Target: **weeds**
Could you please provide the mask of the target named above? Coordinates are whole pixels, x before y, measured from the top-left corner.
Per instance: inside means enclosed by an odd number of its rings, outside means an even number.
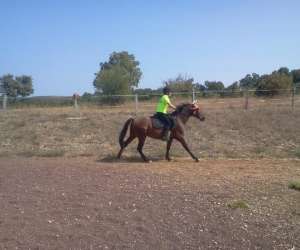
[[[300,158],[300,148],[297,148],[294,153],[294,155],[298,158]]]
[[[292,189],[300,191],[300,181],[291,181],[288,186],[291,190]]]
[[[234,201],[228,204],[228,207],[233,209],[242,208],[240,209],[245,209],[249,208],[249,206],[246,202],[242,200],[237,200],[239,201]]]
[[[18,155],[25,157],[29,157],[27,158],[34,157],[60,157],[64,156],[65,152],[65,151],[61,149],[43,150],[37,150],[31,149],[33,150],[27,150],[20,153]]]

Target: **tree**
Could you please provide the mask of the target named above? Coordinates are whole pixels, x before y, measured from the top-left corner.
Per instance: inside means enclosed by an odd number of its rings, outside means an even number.
[[[134,87],[138,87],[139,81],[142,75],[142,73],[139,67],[139,62],[135,60],[135,56],[125,51],[121,52],[113,52],[110,56],[108,62],[100,63],[100,68],[99,72],[95,74],[96,76],[94,80],[93,84],[97,91],[106,95],[128,94],[133,92]]]
[[[240,80],[240,87],[243,89],[255,89],[260,78],[260,76],[258,74],[254,73],[250,74],[248,74],[243,78]]]
[[[256,95],[266,95],[271,96],[279,94],[283,91],[292,87],[292,78],[290,75],[282,74],[277,71],[269,75],[265,75],[261,76],[257,86],[256,93]]]
[[[219,81],[205,81],[205,83],[204,83],[207,90],[210,91],[220,91],[224,90],[225,87],[224,86],[223,82]]]
[[[176,78],[172,79],[167,79],[169,80],[164,81],[164,85],[169,87],[171,88],[173,92],[191,92],[193,88],[194,83],[194,79],[186,76],[182,76],[180,73]]]
[[[33,94],[33,87],[32,80],[31,76],[28,76],[24,75],[22,76],[16,77],[16,81],[18,84],[18,92],[17,90],[18,95],[22,96],[23,97],[28,96],[32,94]]]
[[[11,97],[15,98],[19,96],[23,97],[28,96],[34,92],[32,82],[32,77],[30,76],[22,75],[24,76],[19,76],[14,78],[14,76],[10,74],[6,74],[8,75],[4,75],[0,78],[0,82],[5,90],[5,91],[9,97]]]
[[[203,84],[197,83],[196,82],[194,86],[196,91],[204,92],[206,89],[206,88]]]
[[[223,94],[226,96],[235,97],[241,96],[242,94],[239,83],[240,82],[236,81],[234,82],[230,85],[227,87],[226,88],[227,91]]]
[[[233,93],[234,92],[236,92],[240,90],[240,87],[238,82],[237,81],[233,83],[226,88],[226,90],[228,90]]]
[[[293,79],[293,83],[300,83],[300,69],[294,69],[296,70],[292,70],[291,73]]]
[[[289,69],[286,67],[282,67],[278,69],[277,73],[278,73],[282,75],[289,75],[290,73]]]

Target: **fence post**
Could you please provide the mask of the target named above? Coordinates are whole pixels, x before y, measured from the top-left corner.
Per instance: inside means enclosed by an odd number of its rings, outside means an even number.
[[[291,106],[292,104],[292,111],[294,111],[294,101],[296,89],[295,85],[292,89],[292,99],[291,102],[292,100]]]
[[[195,90],[193,86],[192,91],[192,102],[196,101],[195,100]]]
[[[7,96],[5,93],[3,96],[3,103],[2,104],[3,110],[6,110],[7,106]]]
[[[138,110],[138,94],[135,94],[135,113],[137,116]]]
[[[77,112],[78,109],[78,101],[79,95],[76,93],[73,94],[74,107]]]
[[[249,97],[248,93],[249,95],[248,91],[248,87],[244,93],[245,97],[244,109],[247,110],[248,109],[249,101],[249,99],[248,101]]]

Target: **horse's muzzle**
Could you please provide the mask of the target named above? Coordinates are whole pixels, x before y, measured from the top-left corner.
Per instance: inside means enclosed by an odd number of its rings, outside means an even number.
[[[200,122],[201,121],[204,121],[205,119],[204,115],[203,117],[199,117]]]

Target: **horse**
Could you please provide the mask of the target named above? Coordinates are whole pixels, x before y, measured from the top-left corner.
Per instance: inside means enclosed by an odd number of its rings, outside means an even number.
[[[148,158],[145,155],[142,150],[147,136],[156,139],[162,139],[162,128],[155,128],[153,124],[154,117],[138,117],[136,118],[129,118],[125,123],[119,135],[119,139],[120,149],[117,158],[120,159],[124,149],[136,138],[138,138],[138,144],[137,149],[142,159],[146,162],[150,162]],[[175,126],[171,130],[170,136],[167,142],[166,152],[165,156],[166,160],[171,161],[169,153],[173,140],[174,139],[178,140],[184,148],[197,163],[199,160],[191,151],[188,146],[185,140],[184,135],[184,125],[186,124],[190,117],[195,117],[201,121],[205,121],[205,117],[202,111],[197,104],[197,102],[192,103],[183,103],[177,106],[176,107],[175,111],[171,113],[171,116],[175,122]],[[125,140],[124,140],[129,126],[130,130],[129,137]]]

